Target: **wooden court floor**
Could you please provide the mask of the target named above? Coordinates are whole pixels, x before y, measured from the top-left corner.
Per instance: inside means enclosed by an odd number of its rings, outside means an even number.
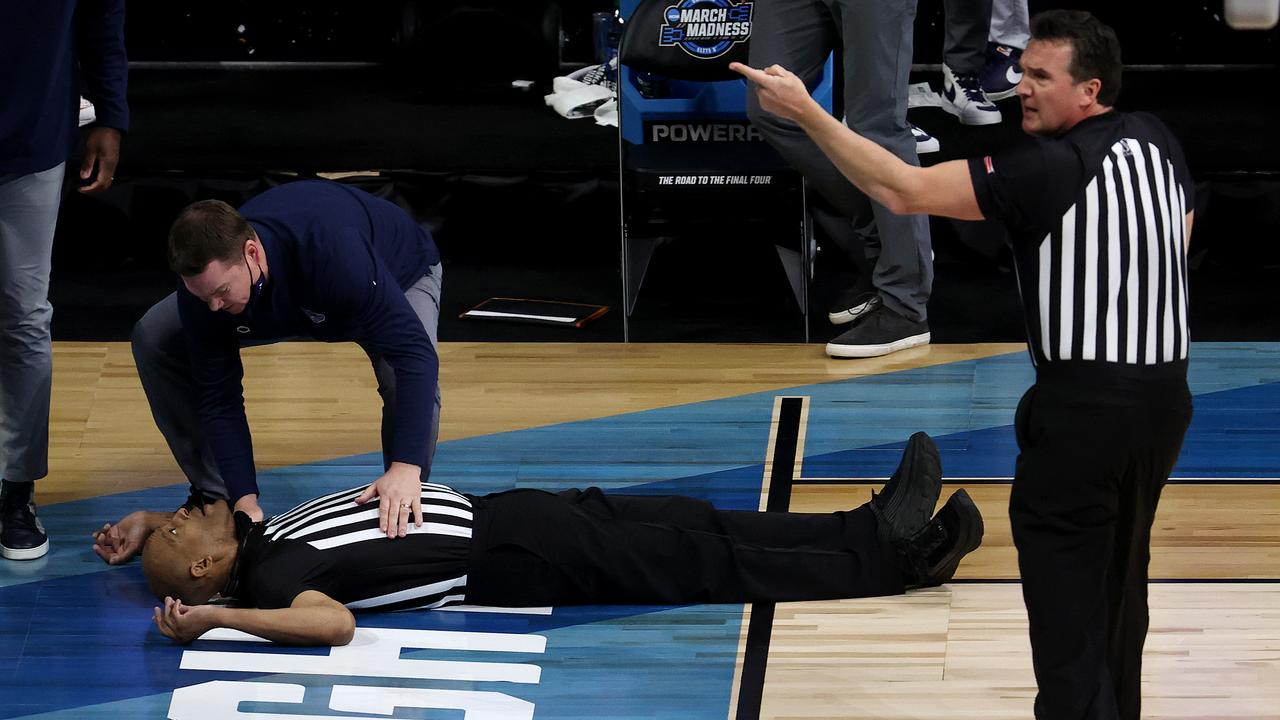
[[[790,510],[821,512],[863,504],[888,471],[863,457],[889,457],[912,429],[929,429],[950,457],[991,470],[948,475],[945,493],[966,486],[986,517],[987,537],[949,586],[896,598],[778,605],[772,616],[757,707],[761,718],[1030,718],[1034,687],[1015,557],[1006,512],[1013,457],[1001,440],[982,440],[990,427],[1006,426],[1029,375],[1022,345],[956,345],[919,348],[880,359],[850,362],[827,359],[816,345],[618,345],[445,343],[440,350],[444,407],[435,479],[452,484],[495,479],[494,489],[510,486],[631,485],[689,480],[690,495],[715,485],[727,472],[768,490],[777,396],[808,397],[790,481]],[[1174,480],[1163,495],[1152,542],[1152,620],[1144,668],[1144,718],[1280,718],[1280,431],[1280,405],[1269,389],[1280,382],[1280,346],[1206,346],[1193,360],[1198,413],[1208,423],[1183,454],[1197,474]],[[5,619],[23,606],[2,592],[89,571],[88,533],[114,498],[149,497],[183,482],[150,417],[126,343],[57,343],[49,476],[37,486],[41,507],[66,508],[67,522],[84,520],[82,536],[53,536],[59,562],[18,577],[7,562],[0,567],[0,640],[12,647],[0,650],[0,717],[115,716],[168,704],[166,697],[144,705],[5,702],[49,660],[15,648],[21,625]],[[366,454],[378,451],[379,406],[367,360],[355,346],[291,343],[245,351],[247,405],[259,468],[269,472],[372,473]],[[689,717],[739,718],[745,676],[759,670],[742,667],[753,609],[708,609],[712,626],[730,617],[738,654],[721,659],[733,681],[687,682]],[[676,717],[606,688],[616,701],[609,709],[539,699],[531,717]],[[690,654],[689,673],[716,656],[675,627],[662,637]],[[568,648],[555,663],[610,662]],[[540,697],[556,697],[546,670]],[[658,644],[654,663],[672,663]]]

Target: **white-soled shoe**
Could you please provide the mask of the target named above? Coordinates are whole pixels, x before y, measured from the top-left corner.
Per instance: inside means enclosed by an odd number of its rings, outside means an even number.
[[[976,73],[954,74],[948,66],[943,64],[943,81],[942,106],[944,110],[956,116],[962,124],[978,126],[1000,123],[1002,118],[1000,111],[986,95]]]

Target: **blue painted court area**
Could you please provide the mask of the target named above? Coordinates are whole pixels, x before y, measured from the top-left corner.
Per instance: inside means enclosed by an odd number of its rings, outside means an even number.
[[[0,562],[0,718],[162,717],[172,707],[181,718],[227,718],[235,709],[260,717],[452,717],[519,717],[528,710],[535,717],[725,717],[742,619],[739,606],[559,608],[545,615],[480,612],[420,612],[360,616],[361,640],[347,651],[295,650],[244,642],[201,641],[180,649],[152,629],[149,598],[138,565],[108,569],[89,550],[89,531],[136,508],[174,508],[185,499],[185,487],[174,486],[42,507],[41,515],[54,540],[51,554],[31,563]],[[1016,402],[1033,377],[1025,353],[1010,355],[442,443],[432,479],[474,494],[521,487],[559,488],[598,485],[615,491],[693,494],[730,508],[756,508],[774,396],[784,394],[811,396],[803,477],[874,478],[890,475],[908,434],[923,429],[938,439],[948,477],[1007,478],[1016,453],[1010,424]],[[1280,479],[1280,345],[1197,345],[1190,376],[1197,409],[1176,475],[1206,480]],[[315,495],[372,480],[381,471],[380,457],[369,454],[262,473],[268,514]],[[398,711],[377,704],[395,701]]]

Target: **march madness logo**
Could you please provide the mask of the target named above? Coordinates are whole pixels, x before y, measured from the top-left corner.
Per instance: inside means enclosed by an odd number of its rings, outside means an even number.
[[[665,22],[660,29],[659,45],[666,47],[677,45],[690,55],[699,59],[712,59],[723,55],[735,45],[749,39],[751,33],[753,2],[734,3],[730,0],[681,0],[675,5],[669,6],[664,13]]]

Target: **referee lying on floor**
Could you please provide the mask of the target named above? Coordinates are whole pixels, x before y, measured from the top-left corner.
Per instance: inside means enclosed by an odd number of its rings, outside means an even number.
[[[811,600],[892,595],[949,581],[963,556],[979,547],[984,529],[980,513],[962,489],[930,520],[942,485],[937,450],[927,436],[919,432],[909,442],[899,468],[880,493],[856,510],[817,514],[717,510],[705,501],[684,497],[606,495],[596,488],[555,493],[525,489],[476,497],[423,481],[421,495],[427,522],[393,543],[378,528],[377,510],[353,503],[363,487],[327,494],[259,524],[219,500],[192,512],[183,509],[155,529],[144,547],[143,566],[152,592],[166,603],[153,611],[161,633],[184,644],[217,627],[229,627],[285,644],[340,645],[350,642],[356,625],[351,610],[427,609],[460,603],[514,607],[579,604],[665,604]],[[204,605],[216,596],[236,606]]]

